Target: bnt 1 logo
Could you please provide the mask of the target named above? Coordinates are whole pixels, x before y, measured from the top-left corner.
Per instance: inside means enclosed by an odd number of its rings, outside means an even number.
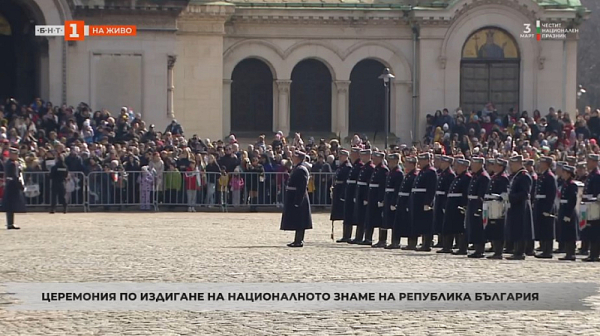
[[[86,36],[137,36],[137,28],[133,25],[95,25],[91,26],[85,25],[85,21],[65,21],[64,26],[50,25],[35,25],[35,32],[36,36],[64,36],[65,41],[84,41]]]

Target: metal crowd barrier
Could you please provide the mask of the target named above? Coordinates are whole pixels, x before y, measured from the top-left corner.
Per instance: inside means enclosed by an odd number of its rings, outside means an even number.
[[[223,174],[216,172],[190,172],[166,171],[161,174],[139,171],[130,172],[120,171],[94,171],[86,175],[81,172],[69,172],[69,178],[65,184],[68,209],[79,208],[85,211],[114,211],[131,210],[154,211],[196,211],[203,207],[210,208],[220,208],[225,211],[230,208],[246,208],[252,209],[271,207],[282,208],[285,201],[285,190],[290,175],[285,172],[274,172],[256,173],[252,172]],[[27,208],[49,210],[51,206],[52,184],[48,172],[25,172],[23,176],[26,187]],[[308,189],[311,206],[326,207],[331,205],[330,190],[335,178],[335,173],[312,172],[310,176]],[[0,174],[0,201],[3,193],[2,177]],[[62,210],[61,205],[57,204],[57,211]]]

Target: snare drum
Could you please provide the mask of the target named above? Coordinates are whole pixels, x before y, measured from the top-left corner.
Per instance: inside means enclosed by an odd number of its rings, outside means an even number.
[[[504,202],[500,201],[489,201],[485,203],[487,203],[488,213],[488,218],[491,220],[495,220],[500,219],[504,217]]]
[[[600,204],[597,202],[586,202],[587,218],[588,221],[591,221],[600,220]]]

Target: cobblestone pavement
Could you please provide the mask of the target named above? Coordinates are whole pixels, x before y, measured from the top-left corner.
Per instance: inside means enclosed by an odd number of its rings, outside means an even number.
[[[112,282],[116,281],[151,282],[600,282],[600,263],[566,262],[528,258],[525,262],[486,260],[473,260],[457,256],[400,251],[392,251],[331,243],[330,222],[325,214],[314,215],[315,229],[308,232],[306,246],[299,250],[284,247],[294,233],[278,231],[280,215],[275,213],[161,213],[153,214],[111,213],[74,214],[30,214],[18,216],[17,223],[23,230],[17,231],[0,230],[0,282]],[[600,335],[600,314],[596,311],[553,311],[432,312],[389,311],[261,312],[18,312],[2,310],[2,305],[10,304],[0,295],[0,335],[314,335],[504,335]],[[590,299],[597,311],[600,300],[598,296]],[[341,223],[336,228],[337,237],[341,234]]]

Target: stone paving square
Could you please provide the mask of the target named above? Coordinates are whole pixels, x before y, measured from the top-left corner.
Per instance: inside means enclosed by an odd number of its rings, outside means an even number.
[[[566,262],[528,258],[525,262],[478,259],[474,260],[459,256],[387,250],[333,243],[330,238],[331,223],[327,214],[314,214],[314,230],[307,231],[305,248],[291,249],[284,246],[293,238],[293,233],[279,231],[280,214],[276,213],[75,213],[54,215],[35,213],[17,216],[18,231],[0,230],[0,282],[345,282],[600,282],[600,263]],[[589,299],[595,310],[580,311],[410,311],[206,312],[172,311],[163,312],[43,311],[9,311],[2,308],[12,304],[6,295],[0,295],[0,335],[341,335],[457,335],[600,335],[600,295]],[[336,239],[341,236],[341,222],[336,227]]]

